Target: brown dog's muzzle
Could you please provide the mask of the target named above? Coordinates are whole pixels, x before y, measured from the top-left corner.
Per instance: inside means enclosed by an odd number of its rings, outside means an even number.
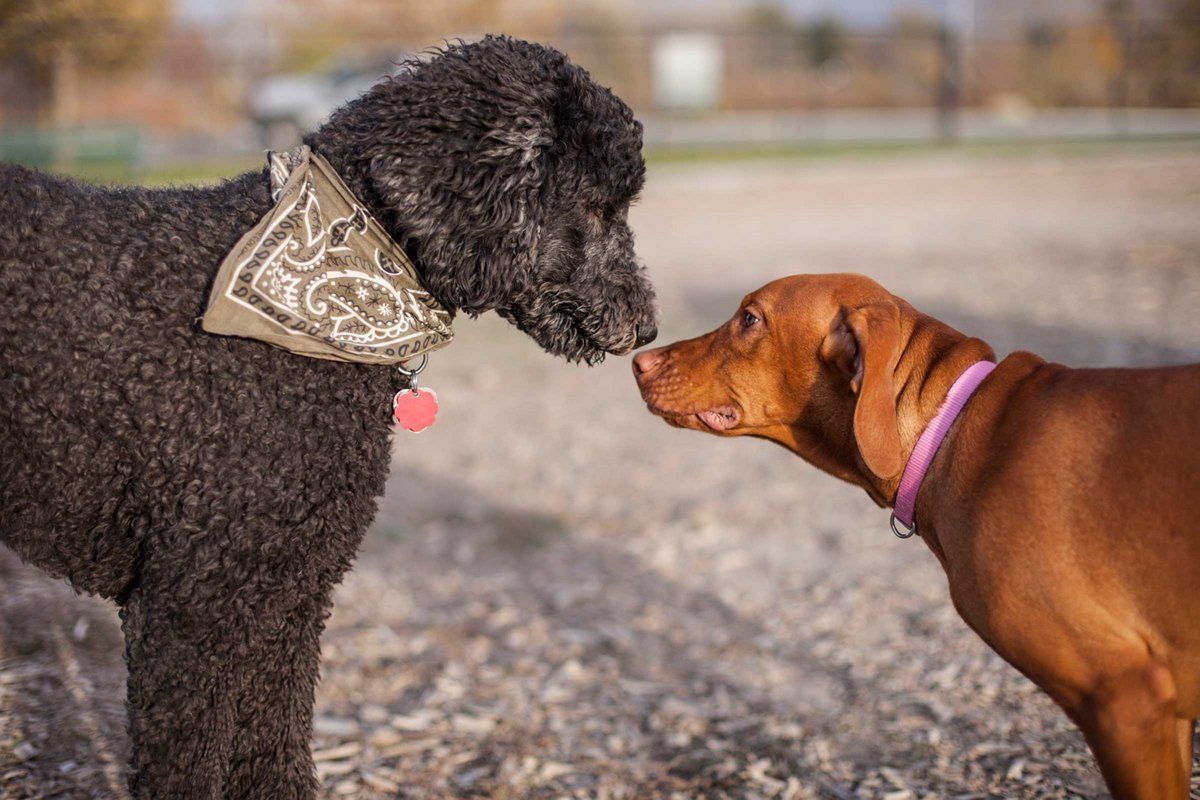
[[[741,420],[741,411],[725,399],[706,397],[706,390],[711,390],[714,385],[711,366],[706,369],[708,346],[708,336],[641,352],[633,360],[633,371],[643,398],[651,412],[674,426],[723,433],[732,430]]]

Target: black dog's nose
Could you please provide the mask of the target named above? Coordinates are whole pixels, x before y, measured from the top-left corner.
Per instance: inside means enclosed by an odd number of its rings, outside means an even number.
[[[652,342],[656,339],[658,331],[654,322],[640,324],[637,329],[635,347],[640,348]]]

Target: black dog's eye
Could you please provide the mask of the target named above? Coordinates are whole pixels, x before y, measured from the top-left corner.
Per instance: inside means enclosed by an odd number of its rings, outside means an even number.
[[[742,323],[744,328],[750,328],[760,322],[760,318],[751,311],[747,310],[743,312]]]

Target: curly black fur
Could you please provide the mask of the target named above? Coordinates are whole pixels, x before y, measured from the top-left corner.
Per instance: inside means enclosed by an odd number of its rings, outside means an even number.
[[[626,105],[558,52],[510,39],[490,39],[479,45],[451,47],[429,63],[411,63],[405,73],[381,84],[359,101],[346,106],[306,142],[328,159],[353,189],[380,210],[384,221],[423,269],[430,291],[447,306],[473,314],[496,309],[550,352],[595,363],[607,352],[627,352],[653,325],[653,294],[637,266],[625,215],[643,183],[642,129]]]
[[[250,173],[210,189],[105,189],[2,164],[0,181],[0,297],[0,539],[32,564],[119,604],[126,639],[133,792],[143,798],[310,798],[317,790],[309,747],[318,644],[334,587],[349,567],[384,486],[390,458],[390,398],[397,380],[391,370],[300,357],[253,341],[205,335],[196,325],[217,267],[236,240],[271,207],[266,172]],[[641,130],[626,105],[555,51],[503,37],[452,46],[344,107],[306,141],[330,162],[411,254],[431,291],[449,308],[475,314],[494,308],[554,354],[592,362],[653,335],[653,292],[635,261],[626,210],[642,184]]]

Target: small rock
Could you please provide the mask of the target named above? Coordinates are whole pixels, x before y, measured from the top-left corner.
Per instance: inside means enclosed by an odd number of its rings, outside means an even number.
[[[463,714],[458,714],[452,720],[452,724],[455,730],[468,734],[481,736],[490,733],[495,727],[498,721],[493,717],[475,717]]]
[[[433,749],[438,746],[440,739],[432,737],[405,741],[379,750],[378,757],[383,759],[406,756],[419,753],[423,753]]]
[[[408,715],[396,715],[391,718],[390,725],[397,730],[412,732],[420,732],[432,727],[437,719],[437,713],[427,710]]]
[[[314,762],[334,761],[346,759],[356,755],[362,751],[362,745],[356,742],[352,742],[340,746],[314,751],[312,755]]]
[[[390,715],[385,707],[375,704],[366,704],[358,711],[358,718],[363,722],[375,725],[386,723]]]
[[[469,790],[473,788],[480,778],[487,774],[489,768],[485,765],[481,765],[463,771],[454,776],[453,781],[460,789]]]
[[[366,772],[363,777],[363,781],[372,789],[378,792],[388,793],[393,795],[399,792],[401,788],[400,784],[376,772]]]
[[[318,780],[323,782],[329,778],[336,777],[349,774],[355,771],[357,764],[352,761],[338,761],[334,762],[323,762],[316,764],[316,771]]]
[[[573,772],[574,768],[570,765],[559,762],[551,762],[544,762],[538,772],[538,775],[541,781],[548,782]]]
[[[885,766],[880,768],[880,774],[890,783],[898,789],[908,789],[909,786],[904,777],[898,771],[893,768]]]
[[[379,728],[371,733],[368,738],[369,744],[377,748],[382,748],[391,746],[403,741],[402,735],[394,729],[388,728]]]
[[[764,758],[757,761],[747,767],[744,771],[744,773],[748,779],[761,786],[771,793],[777,793],[786,787],[784,783],[766,774],[771,765],[770,760]]]
[[[313,727],[315,735],[336,738],[344,738],[359,734],[359,725],[351,719],[321,715],[314,719]]]

